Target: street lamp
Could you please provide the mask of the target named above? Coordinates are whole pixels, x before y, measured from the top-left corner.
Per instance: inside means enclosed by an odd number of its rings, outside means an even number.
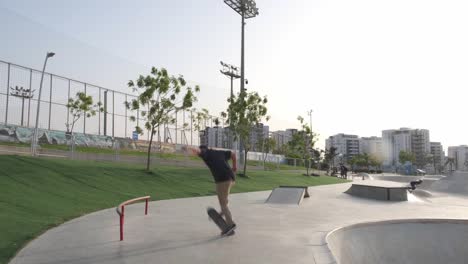
[[[310,118],[310,127],[312,133],[312,116],[313,110],[312,109],[307,112]]]
[[[36,118],[34,133],[33,135],[31,149],[32,147],[32,156],[36,156],[38,137],[38,126],[40,113],[40,109],[41,95],[43,82],[45,70],[47,62],[47,60],[55,55],[55,53],[51,52],[47,52],[46,57],[45,59],[42,73],[41,78],[39,90],[37,107]]]
[[[220,61],[220,65],[221,64],[223,68],[220,71],[222,74],[227,76],[230,77],[231,81],[231,97],[233,97],[234,96],[233,91],[233,80],[241,77],[239,74],[239,68],[235,66],[228,64],[227,64],[222,61]]]
[[[245,89],[245,73],[244,52],[244,37],[245,19],[247,19],[255,17],[259,14],[258,9],[256,6],[255,0],[224,0],[224,3],[230,7],[241,16],[241,71],[240,84],[241,96],[243,96]],[[240,160],[239,158],[240,163],[244,162],[244,157],[242,149],[242,143],[239,139],[239,152]]]
[[[25,89],[22,87],[15,86],[15,88],[11,87],[9,88],[13,91],[10,92],[10,95],[21,98],[22,100],[22,105],[21,122],[21,126],[23,126],[24,120],[24,101],[25,99],[29,99],[30,100],[33,96],[34,94],[32,93],[36,90]]]

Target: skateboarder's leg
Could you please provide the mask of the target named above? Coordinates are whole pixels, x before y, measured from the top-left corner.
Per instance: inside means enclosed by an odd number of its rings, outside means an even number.
[[[229,226],[234,224],[231,213],[228,207],[228,198],[231,186],[233,185],[233,181],[226,181],[222,182],[216,183],[216,190],[221,209],[221,214],[225,216],[226,222]]]

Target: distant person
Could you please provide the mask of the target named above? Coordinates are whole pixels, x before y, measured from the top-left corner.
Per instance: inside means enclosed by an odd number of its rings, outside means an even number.
[[[231,187],[235,184],[235,172],[237,171],[236,162],[236,153],[229,151],[211,149],[204,145],[200,145],[198,149],[190,148],[192,154],[199,156],[205,163],[210,170],[216,185],[216,191],[221,209],[221,215],[223,215],[227,224],[230,228],[222,233],[223,235],[231,232],[237,227],[232,218],[232,215],[228,207],[228,196],[229,196]],[[232,160],[232,169],[227,161]]]
[[[340,178],[344,178],[345,176],[344,166],[341,162],[340,164]]]
[[[347,167],[343,165],[343,170],[344,178],[347,179],[348,178],[347,174],[348,172],[348,168]]]

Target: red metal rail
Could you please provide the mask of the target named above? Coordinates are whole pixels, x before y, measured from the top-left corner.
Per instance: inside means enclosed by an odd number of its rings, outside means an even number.
[[[127,205],[133,203],[137,201],[146,200],[145,205],[145,215],[149,214],[148,213],[148,205],[149,199],[152,197],[148,196],[143,196],[145,197],[139,197],[134,199],[128,200],[118,205],[118,206],[116,209],[117,214],[119,214],[120,218],[120,241],[123,241],[123,234],[124,216],[124,211],[125,205]]]

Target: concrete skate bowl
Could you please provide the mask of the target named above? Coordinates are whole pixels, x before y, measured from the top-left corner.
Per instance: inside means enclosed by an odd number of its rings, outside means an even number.
[[[447,193],[457,195],[463,195],[468,196],[468,172],[462,172],[458,171],[453,173],[453,175],[449,175],[445,177],[440,180],[435,182],[430,186],[427,189],[432,192]]]
[[[337,229],[328,234],[326,239],[329,247],[338,264],[408,264],[438,264],[442,263],[461,264],[468,260],[468,250],[466,250],[466,244],[468,240],[468,220],[442,219],[408,219],[406,220],[395,220],[357,224]]]
[[[417,176],[391,175],[385,176],[387,175],[371,175],[370,174],[369,179],[374,180],[389,181],[393,182],[408,183],[408,184],[412,181],[414,181],[423,180],[422,184],[420,184],[417,188],[425,189],[429,188],[437,181],[443,178],[444,176],[437,175],[423,176]]]

